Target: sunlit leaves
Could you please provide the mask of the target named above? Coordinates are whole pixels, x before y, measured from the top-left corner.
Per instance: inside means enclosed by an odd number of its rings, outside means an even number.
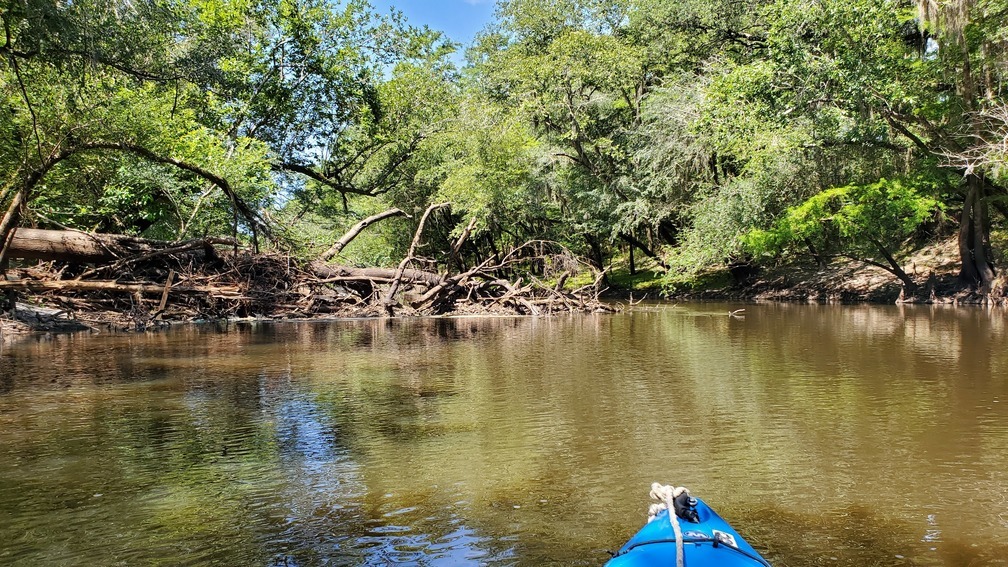
[[[799,205],[791,208],[768,230],[754,230],[745,237],[746,246],[754,253],[775,253],[790,246],[811,246],[821,254],[842,254],[877,258],[881,247],[890,251],[898,250],[922,223],[934,217],[942,207],[937,200],[926,195],[934,190],[925,183],[903,180],[882,180],[870,184],[835,187],[819,193]]]

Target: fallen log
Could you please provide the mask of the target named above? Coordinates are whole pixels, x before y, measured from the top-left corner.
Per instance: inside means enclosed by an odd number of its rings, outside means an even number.
[[[398,270],[389,268],[360,268],[344,266],[333,266],[318,262],[312,262],[309,269],[315,277],[325,280],[339,281],[344,280],[348,281],[364,279],[379,282],[391,282],[395,277]],[[435,273],[412,269],[404,269],[401,280],[411,283],[418,283],[429,286],[437,285],[441,280],[441,276]]]
[[[63,280],[49,281],[27,280],[0,280],[0,290],[23,290],[35,292],[54,291],[106,291],[124,293],[139,293],[151,295],[163,295],[166,286],[162,284],[132,283],[122,283],[110,280]],[[236,294],[240,292],[237,286],[185,285],[175,285],[170,288],[172,292],[182,293],[186,292],[216,294]]]
[[[126,293],[160,294],[163,290],[163,285],[131,283],[131,284],[120,283],[113,281],[84,281],[70,280],[48,281],[22,280],[14,280],[12,281],[0,281],[0,289],[5,290],[9,289],[24,290],[33,292],[56,291],[112,291]]]
[[[8,257],[35,260],[63,260],[84,263],[98,262],[114,260],[117,256],[113,249],[119,248],[112,238],[105,238],[83,232],[62,230],[50,230],[26,228],[18,228],[14,233],[8,249]]]
[[[431,288],[411,305],[415,308],[419,308],[425,304],[430,303],[435,303],[437,299],[436,296],[445,290],[455,286],[466,279],[476,274],[482,270],[490,263],[488,259],[478,266],[464,273],[448,278],[441,278],[440,282]]]
[[[8,250],[8,257],[32,260],[77,262],[75,263],[95,263],[108,262],[128,258],[133,261],[141,261],[150,259],[159,255],[182,252],[216,244],[235,245],[235,240],[228,238],[213,238],[189,240],[180,242],[158,241],[117,234],[92,233],[74,230],[58,230],[23,228],[18,228],[13,234]]]

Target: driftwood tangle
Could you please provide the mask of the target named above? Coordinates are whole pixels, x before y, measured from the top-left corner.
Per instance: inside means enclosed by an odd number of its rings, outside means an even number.
[[[6,298],[9,309],[18,294],[34,296],[70,316],[86,317],[88,313],[120,313],[139,329],[156,321],[211,319],[232,317],[306,318],[326,316],[432,315],[457,313],[546,315],[562,312],[608,311],[612,309],[598,300],[600,281],[573,292],[562,289],[569,272],[556,271],[559,281],[550,286],[536,279],[512,281],[504,277],[508,270],[532,259],[547,265],[551,259],[542,252],[548,248],[570,265],[571,254],[557,245],[536,241],[517,247],[502,258],[490,258],[467,270],[450,274],[449,269],[459,265],[458,251],[472,230],[471,224],[453,244],[448,267],[441,273],[415,268],[425,220],[443,204],[430,207],[420,222],[408,254],[396,268],[360,268],[326,263],[368,226],[385,218],[405,214],[394,208],[360,222],[315,261],[303,261],[284,254],[255,254],[238,248],[233,239],[212,238],[173,242],[162,242],[117,235],[19,228],[7,248],[8,257],[23,260],[0,276],[0,299]]]

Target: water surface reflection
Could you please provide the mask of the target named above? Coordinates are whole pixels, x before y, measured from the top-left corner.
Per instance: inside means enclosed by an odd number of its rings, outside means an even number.
[[[0,563],[21,565],[114,563],[345,564],[599,564],[641,524],[651,480],[691,485],[778,565],[1003,565],[1008,554],[1008,391],[1003,314],[970,309],[749,305],[744,320],[726,316],[732,305],[654,306],[627,315],[545,319],[461,319],[233,325],[225,330],[195,326],[155,335],[59,337],[4,347],[0,355],[0,518]]]

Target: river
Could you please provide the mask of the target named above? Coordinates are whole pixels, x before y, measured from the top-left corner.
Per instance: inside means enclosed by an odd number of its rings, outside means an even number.
[[[600,564],[644,523],[651,481],[688,486],[735,526],[775,567],[903,565],[922,566],[1008,565],[1008,315],[997,309],[936,307],[696,304],[647,306],[626,314],[536,318],[374,320],[186,326],[159,333],[40,337],[0,347],[0,565],[483,565]]]

